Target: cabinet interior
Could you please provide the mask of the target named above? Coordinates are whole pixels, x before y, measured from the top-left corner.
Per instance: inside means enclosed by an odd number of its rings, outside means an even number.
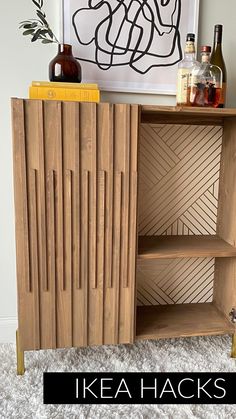
[[[197,335],[226,333],[234,327],[229,321],[228,314],[234,301],[230,294],[233,282],[236,251],[235,244],[235,224],[231,217],[235,203],[230,197],[233,192],[235,170],[233,166],[233,139],[236,135],[236,118],[224,118],[219,114],[202,115],[194,112],[184,115],[173,113],[152,112],[146,106],[141,113],[139,132],[139,145],[138,168],[139,177],[138,192],[138,231],[137,284],[137,339],[161,337]]]

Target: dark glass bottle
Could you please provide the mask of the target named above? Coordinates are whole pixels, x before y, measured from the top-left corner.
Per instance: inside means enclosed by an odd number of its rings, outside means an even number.
[[[68,44],[58,44],[58,53],[54,59],[50,62],[49,67],[49,80],[53,82],[69,82],[80,83],[82,78],[82,73],[80,64],[74,57],[72,53],[72,46]]]
[[[216,24],[214,30],[214,42],[213,49],[211,57],[211,62],[212,64],[217,66],[222,70],[223,76],[223,80],[222,91],[220,101],[218,107],[222,108],[225,106],[226,98],[227,76],[227,72],[226,67],[223,56],[222,49],[222,40],[223,26],[219,24]]]

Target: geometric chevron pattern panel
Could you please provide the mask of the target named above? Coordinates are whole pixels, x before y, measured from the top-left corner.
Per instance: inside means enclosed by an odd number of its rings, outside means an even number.
[[[138,305],[156,305],[192,303],[212,302],[214,271],[214,258],[185,258],[183,259],[164,259],[160,260],[150,259],[139,259],[137,270],[137,293]]]
[[[212,235],[216,234],[220,161],[222,142],[222,127],[216,126],[157,124],[142,124],[140,136],[139,175],[139,218],[138,223],[139,235]],[[206,302],[211,300],[214,270],[214,259],[177,259],[173,260],[155,260],[151,263],[144,260],[138,260],[138,303],[146,305],[169,304],[193,302]]]
[[[139,175],[140,181],[139,188],[139,235],[166,235],[215,234],[216,230],[216,224],[220,159],[222,140],[222,128],[218,126],[158,125],[143,124],[141,130],[139,164]]]

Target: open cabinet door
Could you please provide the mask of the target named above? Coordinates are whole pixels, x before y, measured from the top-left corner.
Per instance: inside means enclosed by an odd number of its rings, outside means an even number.
[[[13,119],[14,173],[18,296],[18,310],[20,343],[22,350],[123,343],[130,343],[134,341],[135,309],[136,223],[137,201],[137,162],[138,106],[12,99]]]

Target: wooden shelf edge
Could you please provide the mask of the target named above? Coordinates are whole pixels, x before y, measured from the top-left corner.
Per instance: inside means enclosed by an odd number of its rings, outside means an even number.
[[[234,108],[226,108],[222,109],[210,108],[206,108],[186,106],[170,106],[148,105],[141,105],[141,112],[146,113],[153,112],[161,114],[175,114],[196,115],[201,116],[199,115],[207,116],[212,115],[210,116],[218,117],[217,116],[221,118],[224,117],[236,117],[236,109]]]
[[[172,258],[209,257],[236,257],[236,248],[232,246],[218,236],[210,236],[201,235],[197,236],[139,236],[138,255],[138,259],[163,259]]]

